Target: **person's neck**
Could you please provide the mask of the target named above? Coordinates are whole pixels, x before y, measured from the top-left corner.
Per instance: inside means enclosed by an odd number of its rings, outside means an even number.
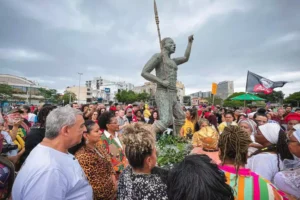
[[[225,161],[221,164],[223,165],[232,166],[230,167],[235,167],[234,161],[225,159]],[[241,164],[240,167],[241,168],[245,168],[245,164]]]
[[[143,169],[133,168],[133,172],[136,174],[151,174],[151,169],[147,169],[141,168]]]
[[[261,144],[263,147],[264,148],[268,147],[272,145],[270,142],[265,142],[267,143]]]
[[[94,149],[96,147],[96,143],[87,143],[86,146],[87,147],[91,149]]]
[[[62,141],[61,138],[56,138],[52,139],[44,138],[42,142],[40,144],[54,149],[63,153],[68,153],[68,149]]]
[[[115,137],[115,131],[109,130],[106,131],[111,134],[111,135]]]

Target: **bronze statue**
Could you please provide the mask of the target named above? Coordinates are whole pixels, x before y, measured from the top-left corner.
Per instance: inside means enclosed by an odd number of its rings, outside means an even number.
[[[155,17],[158,33],[161,51],[161,53],[154,54],[150,60],[145,65],[141,75],[147,80],[153,82],[157,84],[157,88],[155,96],[156,102],[158,109],[160,120],[155,121],[152,127],[155,132],[162,132],[166,130],[169,126],[173,124],[175,129],[173,131],[175,135],[179,135],[181,128],[185,121],[185,115],[182,109],[180,104],[177,100],[177,92],[176,88],[177,76],[178,65],[182,64],[188,61],[190,56],[192,44],[194,39],[192,35],[188,37],[188,45],[184,56],[177,58],[171,58],[171,54],[175,52],[176,46],[172,38],[166,38],[161,40],[159,25],[159,19],[155,0],[154,1],[154,7]],[[156,76],[150,73],[155,69],[156,73]],[[175,118],[173,123],[173,117]]]
[[[158,108],[160,119],[153,124],[153,127],[156,132],[162,132],[166,130],[169,126],[173,124],[173,117],[174,115],[175,134],[179,136],[180,129],[185,121],[185,115],[180,104],[177,100],[177,92],[176,88],[177,76],[178,65],[182,64],[188,61],[190,56],[193,39],[193,35],[188,37],[188,45],[184,56],[177,58],[171,58],[171,54],[175,52],[176,46],[174,42],[171,38],[166,38],[162,40],[162,53],[158,53],[153,55],[151,59],[145,65],[141,75],[147,80],[153,82],[157,84],[157,88],[155,96],[156,102]],[[156,73],[156,76],[150,73],[155,69]]]

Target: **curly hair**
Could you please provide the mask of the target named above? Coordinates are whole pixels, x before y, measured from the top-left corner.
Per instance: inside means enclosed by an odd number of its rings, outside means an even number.
[[[247,156],[249,144],[253,143],[252,142],[249,135],[242,129],[240,127],[236,126],[229,126],[224,128],[224,130],[220,136],[218,145],[220,150],[220,159],[224,165],[225,160],[232,160],[234,163],[235,169],[237,173],[238,173],[240,166],[246,164],[247,162]],[[236,183],[237,185],[237,180],[238,176],[236,176]]]
[[[130,165],[134,168],[136,168],[140,169],[144,167],[144,161],[146,157],[151,155],[155,146],[155,138],[153,133],[148,129],[147,125],[144,125],[140,123],[137,123],[126,126],[123,131],[123,142],[125,145],[125,153]]]
[[[38,122],[40,127],[43,128],[45,128],[46,120],[47,117],[50,112],[56,108],[58,107],[54,106],[50,106],[52,105],[43,107],[42,108],[39,112],[37,116],[37,122]]]
[[[206,155],[193,154],[193,155],[186,156],[184,160],[176,166],[169,172],[167,184],[168,188],[168,196],[170,200],[225,200],[234,200],[233,190],[230,186],[226,184],[226,178],[223,172],[219,170],[218,166],[212,162],[212,160]]]

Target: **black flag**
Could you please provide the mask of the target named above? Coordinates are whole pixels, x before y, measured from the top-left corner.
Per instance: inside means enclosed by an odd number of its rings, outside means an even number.
[[[249,71],[248,70],[247,79],[246,88],[246,92],[253,93],[258,93],[271,94],[273,91],[273,89],[278,87],[282,87],[288,82],[284,81],[272,81],[256,74]]]

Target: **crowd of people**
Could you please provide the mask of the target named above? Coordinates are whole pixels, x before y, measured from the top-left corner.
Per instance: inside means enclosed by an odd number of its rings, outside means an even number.
[[[81,105],[74,103],[70,106],[58,107],[48,104],[38,106],[33,108],[25,105],[14,107],[7,113],[0,113],[0,147],[1,151],[0,164],[0,199],[26,200],[30,199],[100,199],[105,200],[172,199],[177,200],[220,199],[300,199],[300,109],[294,109],[290,107],[269,109],[253,107],[245,108],[228,109],[217,106],[200,105],[188,108],[183,107],[186,117],[185,122],[178,136],[187,138],[194,147],[190,155],[186,156],[183,161],[177,164],[171,170],[163,169],[157,166],[157,155],[156,142],[163,133],[153,133],[151,126],[159,117],[159,108],[139,103],[122,105],[115,103],[108,107],[101,103]]]

